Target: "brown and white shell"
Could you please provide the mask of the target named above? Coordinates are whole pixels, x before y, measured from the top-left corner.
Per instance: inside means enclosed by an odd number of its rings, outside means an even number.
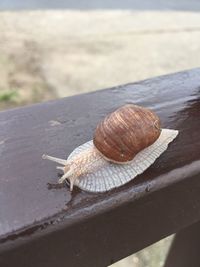
[[[76,148],[69,156],[67,160],[53,157],[47,155],[43,155],[43,159],[48,159],[57,162],[65,167],[56,167],[64,172],[63,176],[59,179],[59,183],[63,182],[67,179],[70,183],[70,190],[73,190],[73,184],[84,190],[91,192],[104,192],[125,184],[130,181],[143,172],[166,150],[170,142],[174,140],[178,134],[178,130],[166,129],[160,129],[160,119],[155,113],[148,109],[134,105],[125,105],[107,116],[98,124],[94,134],[94,139]]]
[[[111,161],[116,162],[124,162],[131,161],[135,156],[140,151],[154,143],[158,138],[160,134],[160,119],[155,113],[150,110],[143,107],[138,106],[131,104],[121,107],[109,115],[97,125],[94,135],[93,141],[95,146],[105,157]]]
[[[133,159],[133,160],[126,164],[116,164],[105,160],[103,166],[95,171],[78,177],[75,181],[74,184],[83,190],[91,192],[105,192],[123,185],[131,181],[137,176],[142,173],[153,164],[158,157],[166,150],[170,142],[172,142],[176,137],[179,131],[168,129],[162,129],[159,137],[154,143],[137,154]],[[72,160],[78,155],[82,152],[92,148],[93,144],[92,140],[78,147],[69,155],[68,160]]]

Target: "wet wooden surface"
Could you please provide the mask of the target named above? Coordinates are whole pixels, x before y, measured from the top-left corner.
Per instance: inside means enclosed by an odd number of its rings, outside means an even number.
[[[92,93],[67,98],[0,113],[0,225],[0,266],[59,266],[105,266],[141,249],[162,238],[200,220],[200,68],[175,74],[160,77]],[[91,139],[97,123],[107,114],[122,105],[128,103],[135,103],[152,109],[160,116],[163,127],[177,129],[181,132],[176,140],[171,144],[168,149],[153,165],[141,175],[122,187],[106,193],[94,194],[83,192],[77,189],[71,193],[67,187],[59,189],[49,189],[47,184],[56,182],[59,175],[55,168],[56,164],[41,159],[42,154],[45,153],[63,158],[67,156],[77,146]]]

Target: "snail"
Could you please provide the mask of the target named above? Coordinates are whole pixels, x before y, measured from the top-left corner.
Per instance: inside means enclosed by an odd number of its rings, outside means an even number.
[[[128,182],[138,175],[145,171],[167,148],[169,143],[176,138],[178,131],[170,129],[162,129],[159,117],[152,111],[146,108],[132,104],[128,104],[121,107],[112,113],[108,115],[98,124],[94,133],[93,140],[89,141],[78,147],[70,154],[67,160],[53,157],[46,155],[42,155],[43,159],[48,159],[63,165],[63,167],[60,166],[56,167],[64,172],[63,176],[59,179],[58,183],[62,183],[67,179],[70,183],[70,189],[72,192],[74,184],[83,190],[94,192],[104,192],[120,186]]]

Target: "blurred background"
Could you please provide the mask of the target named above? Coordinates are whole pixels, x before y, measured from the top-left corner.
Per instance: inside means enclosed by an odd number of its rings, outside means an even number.
[[[197,67],[200,65],[200,0],[181,0],[173,1],[151,0],[147,1],[141,0],[81,0],[77,1],[69,0],[0,0],[0,110],[6,109],[101,89],[169,73]],[[164,262],[172,237],[168,237],[148,248],[111,266],[113,267],[160,267]]]

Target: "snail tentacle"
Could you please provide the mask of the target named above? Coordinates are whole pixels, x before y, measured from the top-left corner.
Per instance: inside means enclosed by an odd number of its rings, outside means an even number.
[[[56,169],[61,170],[64,172],[65,171],[65,167],[57,166]]]
[[[174,140],[178,134],[178,130],[162,129],[160,118],[154,112],[149,109],[135,105],[129,104],[121,107],[105,117],[96,127],[92,140],[76,148],[69,156],[67,160],[44,155],[42,157],[63,165],[56,168],[64,172],[58,183],[60,184],[67,180],[70,182],[70,190],[72,191],[74,185],[84,190],[92,192],[104,192],[127,183],[135,177],[145,171],[167,148],[170,142]]]
[[[83,176],[88,174],[89,173],[93,173],[98,169],[102,167],[107,161],[103,159],[101,154],[96,150],[94,146],[93,146],[88,149],[84,150],[71,160],[69,158],[66,160],[54,157],[47,155],[43,155],[42,157],[43,159],[47,159],[61,164],[65,166],[64,167],[60,166],[57,166],[56,169],[62,170],[64,174],[61,177],[58,181],[58,184],[62,184],[67,179],[70,183],[70,191],[72,191],[77,179],[79,179]]]
[[[72,192],[73,191],[73,187],[76,179],[78,177],[72,176],[69,178],[70,186],[70,191]]]
[[[62,183],[71,176],[73,175],[74,171],[70,169],[70,170],[65,173],[64,174],[58,181],[58,183]]]
[[[59,158],[54,157],[44,154],[42,156],[43,159],[47,159],[58,163],[62,165],[66,165],[67,164],[67,160],[66,160]]]

